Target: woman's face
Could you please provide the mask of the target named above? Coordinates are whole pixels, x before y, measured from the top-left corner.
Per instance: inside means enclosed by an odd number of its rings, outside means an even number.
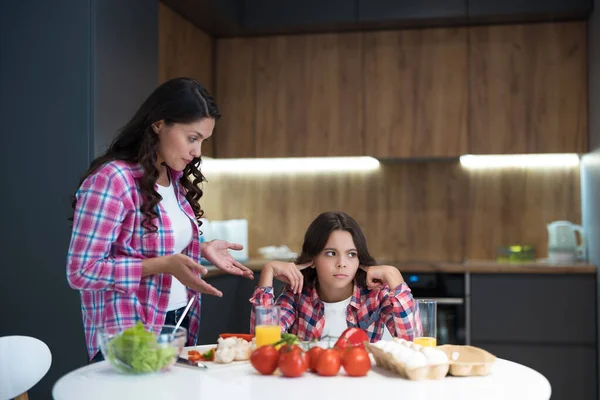
[[[357,250],[351,234],[343,230],[335,230],[330,235],[324,248],[313,260],[317,273],[319,284],[327,287],[340,289],[351,285],[359,267],[359,260]]]
[[[201,149],[202,143],[212,135],[215,125],[215,120],[212,118],[204,118],[199,121],[187,124],[175,123],[169,125],[161,121],[154,124],[153,128],[155,132],[159,137],[159,143],[157,153],[157,164],[160,165],[164,162],[172,169],[176,171],[182,171],[195,158],[201,156]]]

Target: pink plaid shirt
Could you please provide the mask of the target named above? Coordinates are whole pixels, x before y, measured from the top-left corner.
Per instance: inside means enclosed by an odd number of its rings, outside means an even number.
[[[71,287],[80,291],[84,327],[89,358],[93,358],[99,348],[96,337],[97,328],[107,324],[133,323],[140,320],[147,325],[156,325],[158,331],[164,324],[172,279],[171,275],[163,274],[142,277],[142,259],[174,254],[174,235],[170,220],[161,204],[157,206],[160,218],[153,223],[158,227],[157,233],[148,233],[142,226],[143,215],[140,210],[142,202],[139,181],[143,174],[141,165],[118,161],[113,161],[101,167],[84,181],[76,194],[77,201],[67,262],[67,278]],[[196,234],[184,253],[199,263],[201,254],[198,226],[191,206],[185,198],[185,190],[179,182],[182,172],[170,171],[180,206],[193,223]],[[189,312],[190,319],[188,345],[196,344],[199,325],[201,295],[188,289],[188,296],[198,296]]]
[[[381,340],[386,326],[393,336],[412,340],[414,335],[413,330],[413,311],[416,307],[416,303],[413,298],[407,283],[403,283],[392,291],[386,286],[379,289],[371,290],[355,284],[353,294],[346,312],[348,327],[358,327],[366,331],[370,341],[375,342]],[[300,294],[294,294],[287,286],[274,303],[281,307],[281,332],[289,332],[298,336],[299,340],[308,341],[320,339],[325,325],[324,306],[318,295],[315,285],[304,288]],[[250,301],[253,305],[250,324],[252,333],[254,333],[254,306],[274,304],[273,287],[257,287]]]

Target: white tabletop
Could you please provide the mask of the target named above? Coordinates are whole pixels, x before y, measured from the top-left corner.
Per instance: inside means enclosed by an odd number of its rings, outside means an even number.
[[[342,369],[336,377],[322,377],[309,372],[298,378],[285,378],[279,375],[265,376],[259,375],[247,361],[226,365],[209,363],[208,369],[192,369],[175,365],[167,372],[145,375],[124,375],[114,371],[106,361],[85,366],[62,377],[54,386],[53,393],[54,400],[139,399],[149,400],[158,399],[204,399],[233,398],[237,400],[280,398],[284,393],[287,400],[306,400],[316,393],[322,398],[369,398],[375,393],[389,393],[413,400],[424,399],[454,399],[467,400],[472,399],[549,400],[551,393],[550,383],[543,375],[525,366],[498,358],[491,374],[485,377],[449,377],[436,381],[408,381],[374,366],[366,377],[355,378],[346,376]]]

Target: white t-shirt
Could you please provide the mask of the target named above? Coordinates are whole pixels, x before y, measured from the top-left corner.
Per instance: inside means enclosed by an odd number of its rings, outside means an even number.
[[[336,338],[340,336],[345,329],[347,329],[347,318],[346,311],[351,301],[351,297],[339,302],[331,303],[323,302],[324,306],[324,313],[325,323],[322,335],[321,337],[329,336]],[[382,340],[391,340],[392,336],[386,326],[384,329]]]
[[[165,210],[173,228],[174,238],[174,253],[181,253],[191,242],[193,233],[192,222],[186,214],[181,209],[178,203],[177,198],[171,181],[168,187],[157,185],[157,191],[163,198],[160,203]],[[171,311],[186,306],[188,300],[186,288],[178,279],[172,276],[172,282],[167,311]]]
[[[331,303],[323,302],[324,306],[324,314],[325,322],[323,331],[321,337],[325,337],[328,336],[336,338],[341,336],[342,332],[347,329],[347,317],[346,312],[352,298],[351,296],[339,302]]]

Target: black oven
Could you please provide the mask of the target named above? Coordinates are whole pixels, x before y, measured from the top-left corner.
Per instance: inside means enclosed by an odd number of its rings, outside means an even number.
[[[468,314],[467,310],[468,294],[468,276],[464,274],[438,273],[417,273],[403,272],[403,276],[410,288],[415,299],[433,299],[437,301],[437,345],[450,344],[456,344],[461,345],[470,344],[470,340],[468,332]]]

